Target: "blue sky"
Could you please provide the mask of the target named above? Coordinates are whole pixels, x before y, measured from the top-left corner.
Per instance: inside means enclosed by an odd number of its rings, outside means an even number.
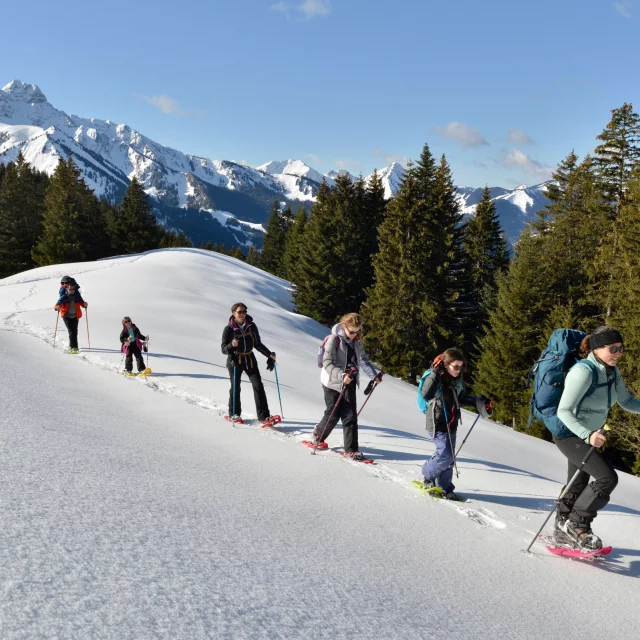
[[[462,0],[451,2],[428,0],[208,0],[107,2],[33,0],[28,3],[4,3],[1,12],[3,45],[0,60],[0,86],[15,78],[39,85],[52,104],[69,113],[126,123],[156,141],[188,153],[257,165],[273,159],[299,158],[321,171],[339,168],[365,174],[394,160],[416,159],[426,141],[435,155],[447,154],[456,183],[470,186],[535,184],[547,178],[551,169],[574,148],[581,157],[592,149],[613,108],[631,101],[640,112],[640,0],[540,0],[533,2]]]

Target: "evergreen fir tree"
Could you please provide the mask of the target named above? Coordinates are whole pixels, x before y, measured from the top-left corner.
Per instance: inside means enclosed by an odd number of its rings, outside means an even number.
[[[477,204],[475,214],[466,224],[464,230],[464,244],[468,259],[468,269],[471,285],[471,292],[468,296],[470,311],[464,324],[465,350],[473,360],[477,352],[478,343],[482,335],[484,326],[487,320],[489,310],[495,300],[497,274],[507,269],[510,255],[501,225],[488,186],[485,186],[481,201]]]
[[[177,232],[173,230],[164,230],[163,234],[158,246],[160,248],[189,248],[193,247],[193,241],[182,231]]]
[[[60,160],[47,187],[45,197],[45,209],[42,233],[32,252],[34,263],[40,266],[65,262],[76,262],[103,257],[109,253],[109,244],[103,212],[96,197],[87,186],[70,156],[66,161]]]
[[[305,228],[307,221],[307,214],[305,208],[301,205],[298,209],[289,233],[285,252],[284,261],[286,269],[287,277],[292,283],[297,284],[298,280],[298,272],[300,261],[302,245]]]
[[[258,266],[259,260],[259,253],[257,248],[255,244],[252,244],[248,251],[246,258],[247,263],[253,266]]]
[[[44,206],[44,191],[48,182],[46,175],[35,172],[25,160],[20,152],[17,161],[9,164],[5,170],[4,178],[0,188],[0,278],[32,268],[34,264],[31,255],[31,251],[41,232]]]
[[[612,278],[606,282],[608,294],[605,298],[612,302],[608,322],[620,330],[625,338],[625,352],[619,366],[627,386],[634,395],[640,395],[640,316],[639,312],[640,299],[640,167],[629,182],[625,198],[615,222],[615,227],[608,239],[609,243],[615,235],[617,239],[615,252],[610,251],[605,259],[611,260],[611,268]],[[640,473],[640,418],[617,408],[608,421],[612,429],[611,437],[608,438],[608,446],[617,448],[625,452],[626,461],[635,473]]]
[[[271,213],[268,221],[259,260],[260,267],[269,272],[281,277],[285,277],[286,273],[286,268],[284,262],[289,221],[292,217],[289,209],[287,214],[281,211],[278,201],[274,201],[272,207]]]
[[[332,202],[330,190],[324,179],[318,191],[308,222],[305,227],[301,246],[294,297],[299,312],[327,325],[333,324],[339,316],[340,308],[336,293],[341,288],[342,265],[336,261],[335,223],[331,208]]]
[[[112,245],[118,253],[131,254],[144,252],[156,248],[159,242],[161,233],[155,217],[152,213],[152,206],[140,182],[134,177],[128,187],[115,215],[111,220],[111,227]]]
[[[615,211],[617,212],[625,194],[630,176],[634,168],[640,161],[640,116],[634,112],[632,104],[624,103],[622,107],[612,110],[612,117],[605,129],[596,139],[603,141],[595,150],[596,163],[601,181],[606,185],[606,194],[616,205]]]
[[[427,144],[425,145],[420,160],[415,166],[409,165],[396,197],[388,202],[378,237],[380,249],[374,260],[375,282],[363,307],[366,326],[367,346],[371,354],[392,374],[404,377],[415,383],[418,375],[422,373],[436,354],[452,344],[455,316],[453,304],[459,295],[455,281],[456,270],[460,268],[463,256],[459,226],[460,215],[455,201],[449,169],[445,158],[437,168]]]

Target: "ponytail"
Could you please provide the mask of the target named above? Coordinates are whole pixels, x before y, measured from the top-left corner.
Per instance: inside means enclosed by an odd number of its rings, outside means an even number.
[[[581,342],[579,348],[579,357],[582,359],[587,358],[591,350],[590,343],[590,337],[588,334]]]

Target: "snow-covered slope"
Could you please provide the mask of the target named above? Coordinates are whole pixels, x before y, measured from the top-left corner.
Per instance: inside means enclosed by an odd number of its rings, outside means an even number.
[[[540,542],[529,556],[523,552],[565,482],[566,462],[553,445],[480,419],[459,456],[457,490],[471,499],[466,505],[437,501],[418,493],[410,484],[433,449],[415,405],[415,387],[387,376],[360,415],[360,448],[377,462],[372,467],[350,462],[329,451],[313,455],[298,443],[312,431],[324,408],[316,360],[317,347],[328,329],[292,311],[287,282],[226,256],[198,250],[165,250],[101,261],[36,269],[0,281],[0,382],[2,386],[0,500],[0,620],[3,638],[305,638],[550,639],[570,638],[627,640],[640,622],[638,579],[640,575],[640,479],[622,474],[611,501],[594,523],[594,530],[616,549],[598,565],[551,556]],[[276,352],[285,420],[277,432],[263,432],[254,421],[235,429],[221,418],[227,409],[229,379],[219,342],[232,302],[245,301],[267,347]],[[67,336],[61,321],[54,350],[55,302],[61,275],[75,275],[89,304],[91,351],[87,351],[87,325],[80,321],[80,356],[66,356]],[[150,379],[129,379],[117,374],[121,361],[118,337],[125,313],[150,337]],[[274,376],[258,355],[272,413],[280,412]],[[249,381],[243,385],[243,415],[255,418]],[[343,437],[339,428],[328,438],[331,446],[339,449]],[[465,412],[461,440],[473,418]]]

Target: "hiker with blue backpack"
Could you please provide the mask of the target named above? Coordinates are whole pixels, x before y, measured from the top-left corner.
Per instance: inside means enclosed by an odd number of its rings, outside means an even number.
[[[331,333],[324,341],[319,355],[322,359],[321,379],[326,407],[324,415],[313,431],[313,440],[309,443],[315,448],[327,448],[326,440],[340,420],[342,419],[345,457],[361,462],[366,460],[359,450],[356,389],[360,379],[359,373],[362,369],[374,384],[380,384],[382,380],[382,372],[378,372],[371,363],[362,343],[362,320],[358,313],[348,313],[341,318],[339,323],[334,326]]]
[[[600,326],[589,335],[579,331],[562,329],[554,331],[544,352],[532,371],[535,376],[534,393],[532,399],[532,416],[542,420],[553,436],[553,441],[568,461],[568,480],[557,501],[554,537],[558,544],[572,543],[582,550],[590,551],[602,548],[602,541],[592,532],[591,525],[597,514],[608,502],[618,480],[615,470],[596,450],[607,442],[603,430],[610,408],[617,403],[630,413],[640,413],[640,401],[628,392],[617,366],[624,350],[623,337],[619,331],[609,326]]]
[[[449,348],[436,357],[431,367],[422,376],[418,391],[418,406],[426,415],[426,427],[432,434],[436,449],[434,455],[421,466],[424,479],[422,488],[431,494],[453,500],[460,500],[454,491],[455,487],[452,481],[455,462],[455,445],[457,429],[461,419],[461,405],[475,405],[481,417],[490,418],[492,414],[492,402],[486,397],[469,395],[464,380],[464,371],[466,367],[466,358],[459,348]]]

